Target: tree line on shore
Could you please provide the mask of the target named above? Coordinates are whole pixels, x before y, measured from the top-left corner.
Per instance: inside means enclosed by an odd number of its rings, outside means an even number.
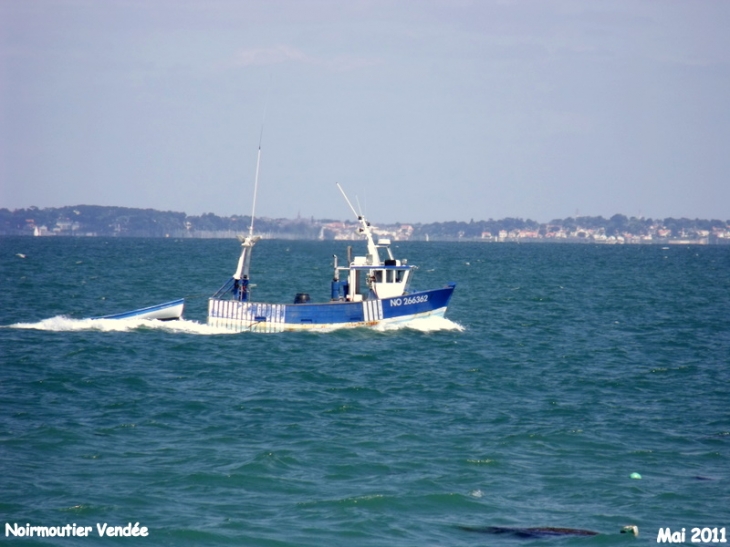
[[[211,213],[190,216],[185,213],[121,207],[80,205],[55,208],[0,209],[0,235],[74,235],[142,237],[225,237],[247,232],[251,221],[248,215],[221,217]],[[408,226],[408,238],[414,240],[443,240],[497,238],[501,234],[527,234],[539,238],[548,238],[557,234],[599,233],[607,237],[631,234],[638,237],[661,233],[690,238],[705,234],[730,233],[730,221],[680,218],[653,219],[632,217],[617,214],[607,219],[601,216],[572,217],[544,223],[516,218],[408,224],[397,223],[389,225],[374,223],[380,229],[403,234],[403,227]],[[326,219],[284,219],[256,218],[256,231],[273,237],[311,239],[336,236],[338,223],[345,231],[355,222]]]

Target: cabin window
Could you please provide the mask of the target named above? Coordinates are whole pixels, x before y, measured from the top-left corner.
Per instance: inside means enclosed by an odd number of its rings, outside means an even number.
[[[376,270],[375,273],[375,282],[380,283],[384,282],[383,281],[383,271],[381,270]]]
[[[405,270],[396,270],[396,282],[399,283],[403,282],[403,280],[405,276]]]
[[[357,294],[364,295],[368,294],[369,288],[366,279],[367,271],[363,270],[356,270],[356,278],[355,293]]]
[[[389,283],[393,283],[394,271],[392,270],[386,270],[386,282]]]

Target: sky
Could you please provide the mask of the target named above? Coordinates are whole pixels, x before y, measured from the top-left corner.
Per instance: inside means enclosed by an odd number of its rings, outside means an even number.
[[[344,0],[0,0],[0,208],[55,207],[86,204],[147,208],[191,214],[250,215],[259,145],[261,158],[256,216],[279,218],[347,219],[353,216],[334,184],[339,181],[356,207],[375,223],[466,221],[514,217],[540,221],[579,216],[730,219],[730,1],[555,0]]]

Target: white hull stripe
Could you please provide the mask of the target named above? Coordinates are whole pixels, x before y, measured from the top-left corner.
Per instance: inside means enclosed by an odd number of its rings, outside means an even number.
[[[363,311],[364,321],[367,322],[379,321],[383,319],[383,315],[382,300],[372,300],[363,302]]]
[[[281,330],[285,320],[285,304],[273,304],[242,302],[231,300],[209,300],[209,321],[216,325],[231,328],[238,330],[248,329],[259,324],[265,324],[273,331]]]

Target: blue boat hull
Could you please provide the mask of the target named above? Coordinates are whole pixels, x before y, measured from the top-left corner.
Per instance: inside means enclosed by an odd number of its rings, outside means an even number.
[[[209,300],[208,325],[225,328],[236,331],[277,332],[288,330],[311,330],[370,326],[401,323],[424,317],[443,317],[455,287],[454,282],[443,288],[410,293],[402,296],[357,302],[337,301],[322,303],[284,304],[271,304],[212,298]]]

